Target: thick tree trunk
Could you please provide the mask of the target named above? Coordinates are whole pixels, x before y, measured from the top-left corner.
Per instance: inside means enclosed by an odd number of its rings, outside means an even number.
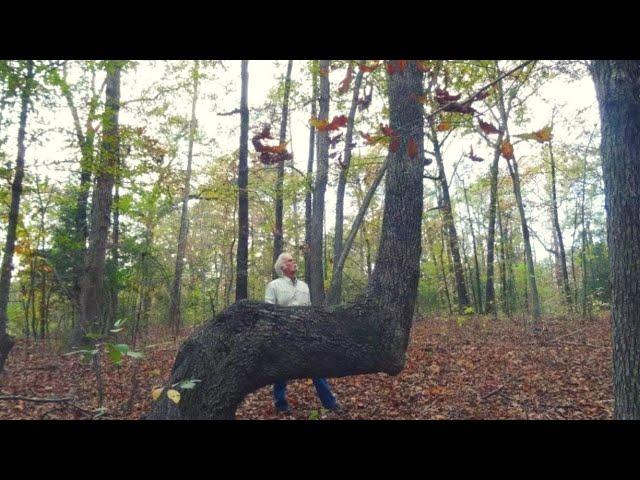
[[[565,249],[559,219],[557,200],[556,185],[555,158],[554,160],[552,145],[550,140],[549,145],[551,172],[552,215],[552,219],[555,232],[555,238],[558,245],[558,251],[560,267],[562,278],[562,284],[566,302],[569,309],[572,307],[571,295],[567,266]]]
[[[196,128],[196,110],[198,94],[199,72],[199,61],[196,60],[192,71],[193,85],[189,139],[187,165],[182,205],[180,225],[177,246],[177,252],[173,283],[171,292],[170,305],[170,314],[169,319],[173,329],[177,333],[181,326],[181,296],[182,276],[189,224],[188,211],[188,203],[190,191],[191,170]]]
[[[104,293],[103,289],[104,279],[106,245],[110,226],[112,199],[112,191],[114,183],[114,170],[117,163],[119,144],[119,135],[118,118],[120,103],[120,77],[121,69],[120,62],[115,61],[107,66],[107,79],[105,113],[103,119],[103,135],[101,151],[101,168],[97,174],[92,203],[91,220],[91,226],[89,234],[89,246],[86,257],[83,279],[81,283],[81,290],[79,310],[77,319],[71,338],[71,346],[87,345],[88,341],[85,334],[99,331],[101,313],[103,309],[104,299]]]
[[[392,152],[387,175],[385,208],[378,259],[366,296],[354,304],[329,307],[284,307],[257,302],[241,301],[199,329],[181,347],[173,368],[170,385],[190,378],[202,380],[194,389],[186,390],[177,406],[164,395],[154,404],[147,419],[232,419],[238,405],[248,393],[277,380],[316,377],[332,377],[379,372],[397,374],[403,369],[417,291],[421,248],[422,188],[422,163],[408,156],[407,147],[409,138],[422,145],[423,106],[414,99],[422,93],[422,75],[411,61],[405,71],[389,76],[390,125],[398,134],[398,151]]]
[[[275,227],[274,236],[273,259],[274,264],[283,249],[283,193],[284,171],[284,159],[277,164],[277,176],[275,192]],[[293,61],[289,59],[285,79],[279,138],[279,145],[284,145],[286,140],[287,124],[289,113],[288,109],[291,80],[291,74]],[[274,279],[278,277],[277,273],[273,270],[272,275]]]
[[[328,299],[328,304],[335,304],[340,303],[342,296],[342,268],[338,268],[338,264],[343,248],[344,197],[345,195],[346,182],[352,154],[352,142],[355,116],[359,92],[363,76],[363,71],[359,70],[354,83],[352,100],[348,117],[345,140],[344,158],[341,167],[338,181],[336,199],[336,205],[333,250],[333,261],[332,284],[331,293]]]
[[[240,109],[241,119],[238,176],[238,238],[237,255],[236,284],[236,301],[248,298],[248,248],[249,226],[248,195],[248,140],[249,120],[248,97],[248,60],[241,60],[241,104]]]
[[[324,303],[325,299],[323,271],[323,236],[325,191],[327,183],[328,169],[328,131],[322,131],[317,133],[317,172],[314,184],[312,213],[310,229],[309,256],[309,285],[311,301],[314,305],[320,305]],[[330,60],[320,60],[319,120],[328,121],[330,93],[329,74]]]
[[[605,190],[605,205],[607,213],[607,234],[612,281],[613,353],[613,386],[615,398],[614,416],[618,419],[640,420],[640,317],[640,218],[637,214],[640,210],[640,130],[640,65],[637,61],[614,60],[602,60],[593,62],[592,70],[600,112],[602,142],[600,147]]]
[[[615,402],[614,414],[617,419],[640,419],[640,241],[640,215],[640,186],[637,182],[640,178],[640,63],[633,61],[594,61],[592,71],[600,110],[601,126],[601,150],[605,191],[609,253],[612,281],[613,351],[614,390]]]
[[[27,60],[27,68],[24,86],[21,95],[21,110],[17,144],[18,149],[15,172],[11,188],[11,202],[2,262],[0,269],[0,374],[3,370],[5,362],[14,344],[14,338],[7,333],[8,319],[8,304],[13,264],[12,263],[15,247],[20,204],[24,174],[26,125],[27,123],[29,104],[33,87],[34,69],[34,60]]]

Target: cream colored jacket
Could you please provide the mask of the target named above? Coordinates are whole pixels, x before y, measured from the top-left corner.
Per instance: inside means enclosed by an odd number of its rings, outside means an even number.
[[[289,277],[284,276],[270,282],[267,286],[265,294],[265,302],[282,306],[303,306],[310,305],[310,298],[309,287],[303,280],[296,279],[295,285]]]

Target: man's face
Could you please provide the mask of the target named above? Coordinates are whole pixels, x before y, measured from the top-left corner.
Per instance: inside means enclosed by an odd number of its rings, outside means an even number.
[[[288,256],[284,258],[284,261],[282,269],[282,270],[285,276],[290,277],[294,276],[297,271],[297,266],[292,256]]]

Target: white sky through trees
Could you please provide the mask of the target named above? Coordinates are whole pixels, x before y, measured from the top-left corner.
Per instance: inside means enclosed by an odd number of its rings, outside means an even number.
[[[586,133],[596,129],[593,146],[599,146],[599,119],[594,87],[589,74],[579,80],[571,81],[564,75],[547,81],[537,94],[527,100],[529,122],[522,126],[510,125],[510,136],[540,129],[550,123],[553,107],[557,107],[553,141],[576,145],[587,145]],[[194,186],[198,185],[198,171],[218,157],[238,150],[240,115],[221,116],[217,114],[240,108],[240,61],[223,61],[214,68],[204,69],[215,78],[203,80],[197,111],[199,127],[205,141],[194,146]],[[69,142],[74,139],[71,113],[59,94],[54,108],[44,106],[41,101],[35,101],[35,114],[30,117],[28,127],[30,141],[26,153],[26,173],[50,178],[56,182],[77,182],[78,148]],[[279,128],[280,106],[276,105],[272,112],[264,109],[268,96],[285,74],[287,61],[251,60],[249,64],[249,81],[250,135],[261,126],[263,120],[273,116],[272,135],[277,139]],[[121,123],[133,126],[146,126],[149,120],[136,113],[138,102],[127,104],[130,100],[138,98],[144,90],[161,81],[166,61],[138,61],[135,69],[125,71],[122,76],[121,99],[124,103],[120,116]],[[475,154],[486,159],[482,164],[463,159],[457,170],[467,185],[479,175],[486,175],[492,156],[489,149],[479,135],[467,135],[448,142],[444,154],[447,174],[450,179],[455,165],[472,144]],[[310,106],[296,107],[297,101],[292,99],[290,124],[292,143],[288,149],[294,153],[294,164],[301,172],[306,170],[308,149]],[[547,209],[535,206],[548,201],[544,184],[525,187],[525,207],[533,230],[551,246],[551,220]],[[522,142],[514,146],[521,173],[530,165],[539,164],[543,146],[535,142]],[[308,61],[294,60],[292,76],[294,98],[310,95],[311,81],[303,73]],[[5,112],[5,119],[11,114],[15,120],[6,132],[8,137],[3,149],[6,154],[5,162],[15,163],[18,115],[16,107],[10,112]],[[171,98],[172,112],[188,118],[190,111],[189,91],[185,91]],[[335,187],[329,185],[326,196],[327,231],[332,230],[335,201]],[[173,164],[177,168],[186,166],[187,144],[186,139],[182,143]],[[332,104],[329,117],[348,113],[351,92],[341,97],[345,107],[338,109]],[[332,96],[336,96],[338,84],[344,77],[344,68],[330,74]],[[537,261],[549,255],[536,239],[533,244]],[[177,75],[188,81],[189,62],[183,61],[184,67]],[[463,204],[453,204],[459,216],[467,217]],[[330,166],[329,180],[335,177],[336,165],[333,159]],[[362,143],[357,127],[354,131],[354,142]],[[432,199],[425,197],[425,209],[434,206]],[[345,214],[355,213],[347,201]],[[428,189],[425,193],[433,190],[433,182],[426,180]],[[249,148],[250,159],[255,153],[250,141]],[[371,110],[381,105],[374,100]],[[454,178],[453,188],[459,187],[458,180]],[[83,105],[78,105],[82,116],[85,109]],[[297,175],[287,168],[286,174]],[[366,152],[355,150],[354,155]],[[380,96],[381,92],[375,91],[374,96]],[[500,167],[506,169],[503,159]],[[4,242],[4,230],[0,235]]]

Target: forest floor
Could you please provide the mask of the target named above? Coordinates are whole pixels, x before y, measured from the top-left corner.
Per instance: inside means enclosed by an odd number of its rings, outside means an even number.
[[[395,378],[384,374],[360,375],[329,380],[334,392],[346,412],[339,416],[321,409],[311,380],[294,380],[289,383],[288,396],[292,411],[292,415],[277,414],[272,405],[271,387],[265,387],[249,395],[238,409],[237,419],[611,419],[613,410],[611,323],[609,316],[591,320],[544,319],[542,331],[535,335],[525,326],[522,318],[496,321],[482,317],[469,318],[460,326],[454,318],[432,317],[414,321],[406,368]],[[19,396],[43,399],[69,399],[46,403],[17,399],[0,399],[0,419],[138,419],[150,408],[152,388],[160,386],[168,379],[180,341],[166,341],[170,336],[165,332],[157,331],[142,340],[137,349],[144,352],[144,358],[138,361],[127,356],[119,368],[103,355],[101,365],[104,389],[104,409],[100,412],[96,377],[91,365],[82,361],[78,355],[65,355],[51,342],[17,342],[0,377],[0,396]]]

